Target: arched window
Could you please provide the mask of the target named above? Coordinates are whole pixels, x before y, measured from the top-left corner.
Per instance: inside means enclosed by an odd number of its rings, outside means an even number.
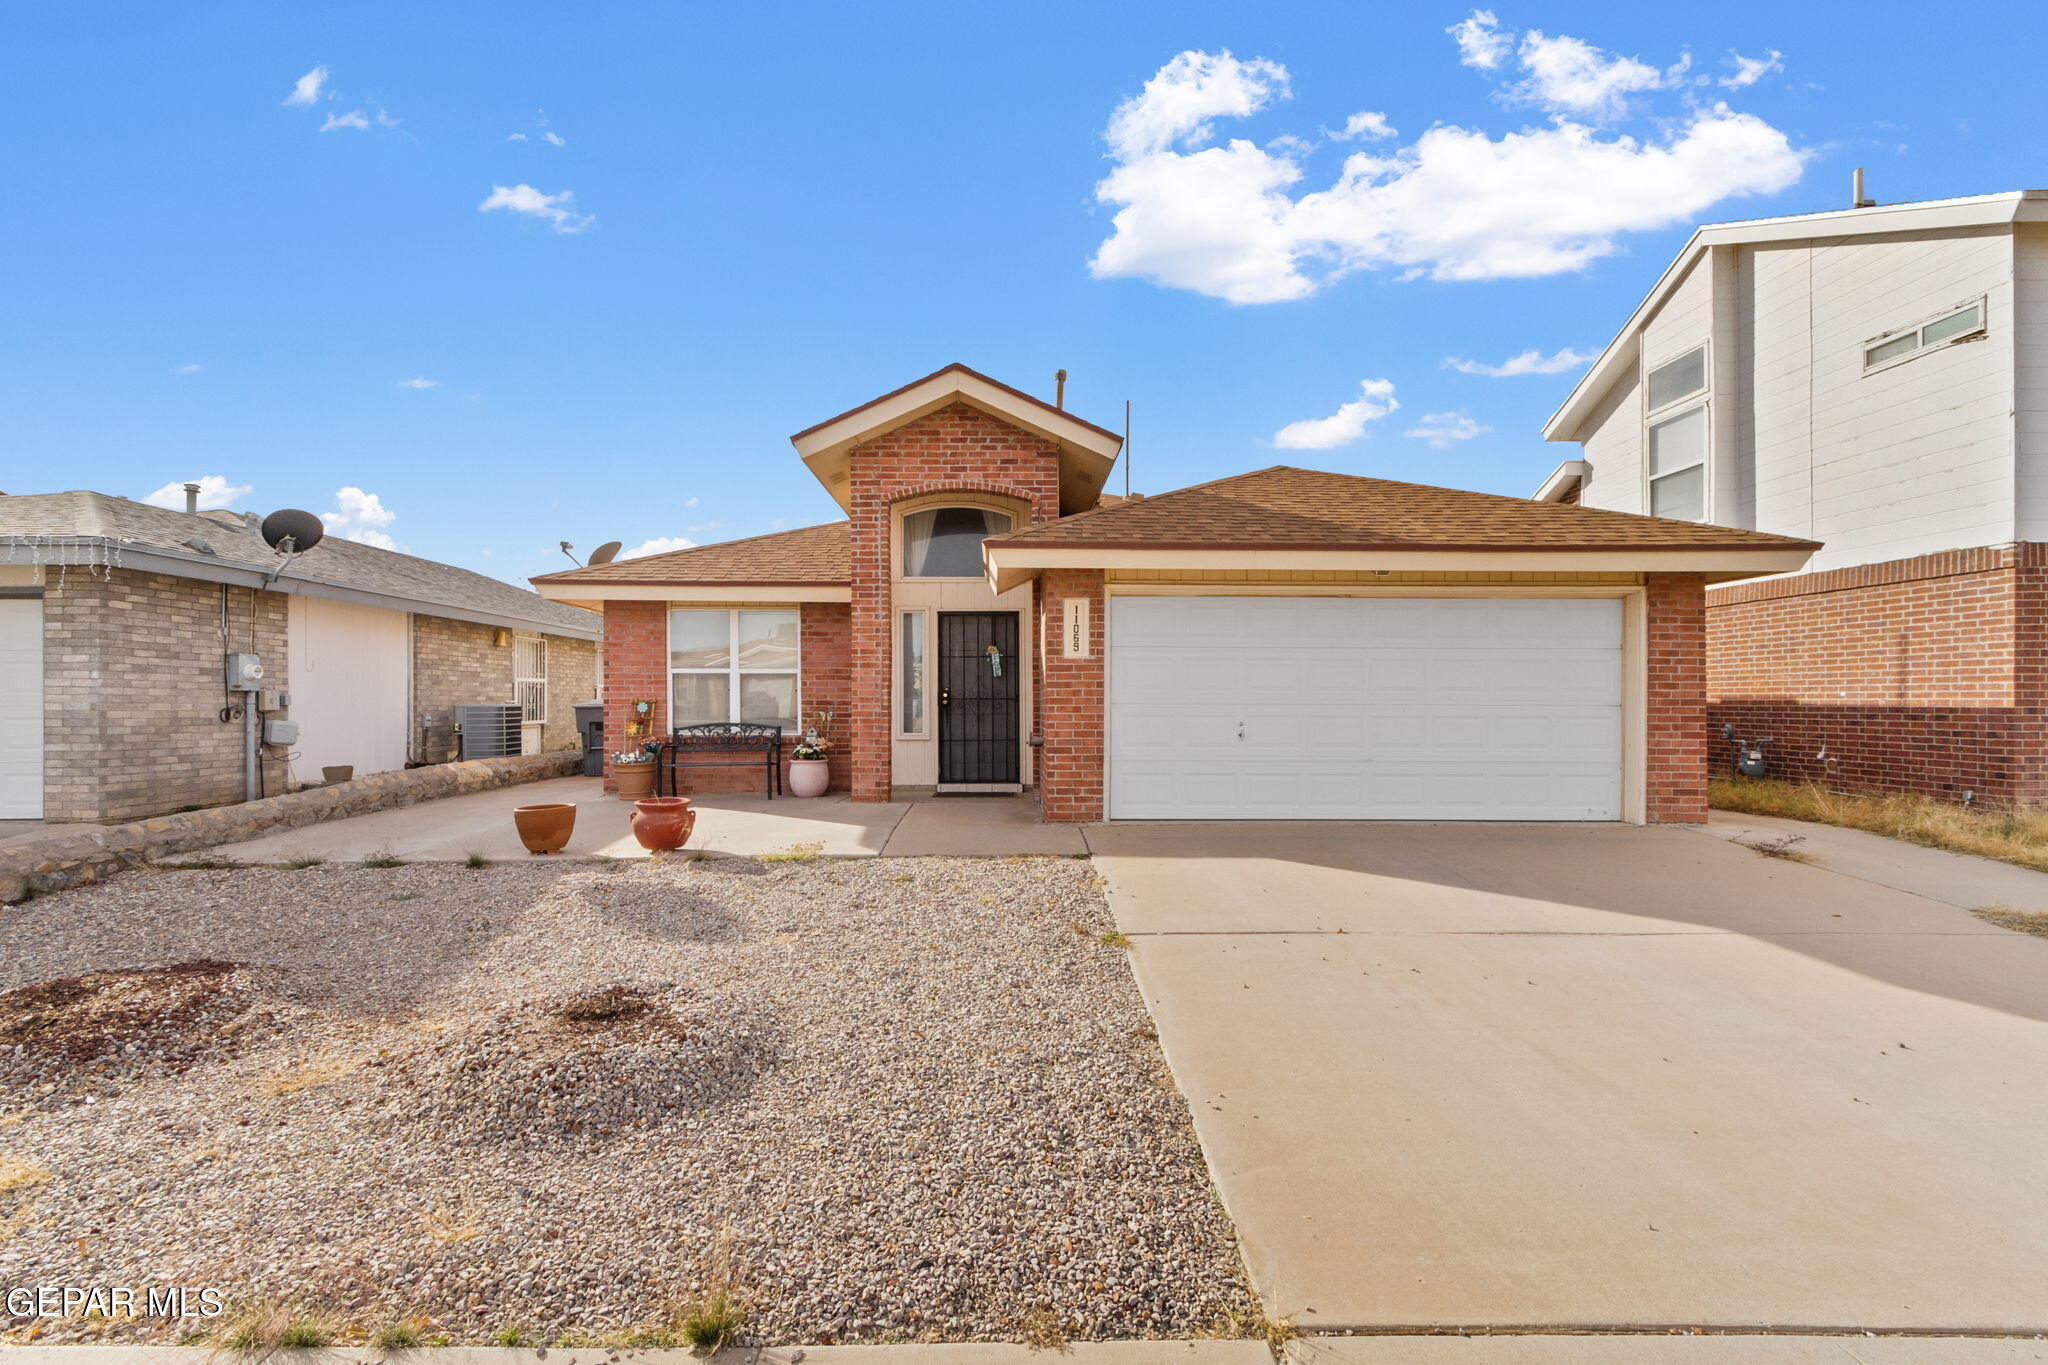
[[[983,538],[1012,530],[1013,518],[1009,513],[976,507],[948,506],[927,508],[907,513],[903,519],[903,575],[915,578],[980,578],[983,573],[981,546]]]

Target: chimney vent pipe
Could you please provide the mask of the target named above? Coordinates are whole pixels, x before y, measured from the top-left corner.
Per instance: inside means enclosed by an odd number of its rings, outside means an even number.
[[[202,486],[196,482],[186,482],[183,486],[185,497],[185,510],[187,514],[197,514],[199,510],[199,500]]]
[[[1067,372],[1064,368],[1056,370],[1056,390],[1055,407],[1064,411],[1064,391],[1067,378]]]
[[[1864,168],[1856,167],[1852,174],[1852,208],[1859,209],[1875,206],[1875,201],[1867,197],[1865,191]]]

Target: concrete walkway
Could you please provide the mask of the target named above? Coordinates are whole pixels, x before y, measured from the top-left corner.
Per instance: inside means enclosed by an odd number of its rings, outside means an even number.
[[[752,856],[812,848],[822,856],[1082,854],[1088,850],[1079,826],[1040,824],[1036,805],[1027,797],[927,797],[884,803],[861,803],[836,794],[815,798],[712,795],[693,798],[698,817],[687,851]],[[282,831],[191,856],[276,864],[299,856],[351,862],[385,853],[408,861],[461,861],[474,853],[494,861],[528,859],[512,822],[515,806],[564,801],[578,806],[577,826],[563,856],[648,857],[630,832],[631,803],[603,794],[599,778],[573,777],[515,786]]]
[[[1517,1335],[1481,1337],[1403,1337],[1303,1338],[1291,1344],[1284,1357],[1288,1365],[1725,1365],[1730,1361],[1748,1365],[2004,1365],[2048,1361],[2048,1343],[2040,1340],[1952,1337],[1781,1336],[1729,1335],[1653,1336]]]
[[[1996,929],[1949,904],[1822,867],[1773,860],[1701,831],[1613,826],[1133,825],[1089,830],[1141,983],[1268,1310],[1316,1331],[1337,1328],[1691,1326],[2048,1330],[2039,1266],[2048,1226],[2048,941]],[[1639,1358],[1547,1347],[1417,1345],[1417,1355],[1366,1342],[1356,1360],[1432,1360],[1463,1349],[1528,1360]],[[1745,1353],[1725,1344],[1719,1359],[1856,1359]],[[1873,1360],[1957,1358],[1887,1346]]]
[[[1264,1341],[1238,1340],[1077,1342],[1058,1350],[998,1343],[731,1348],[708,1358],[718,1365],[1043,1365],[1056,1361],[1063,1365],[1274,1365]],[[402,1360],[407,1365],[617,1365],[624,1360],[646,1365],[701,1365],[707,1358],[685,1350],[556,1347],[552,1349],[441,1347],[387,1353],[354,1346],[317,1350],[274,1351],[263,1359],[293,1365],[375,1365]],[[259,1357],[204,1348],[58,1345],[7,1348],[8,1365],[230,1365]]]
[[[2002,905],[2028,910],[2048,910],[2048,874],[2007,863],[1920,846],[1865,831],[1789,819],[1715,811],[1705,832],[1745,844],[1796,837],[1798,851],[1815,857],[1821,866],[1848,876],[1966,908]]]

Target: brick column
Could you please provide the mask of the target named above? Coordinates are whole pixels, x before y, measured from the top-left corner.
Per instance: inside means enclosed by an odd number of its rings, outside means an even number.
[[[1104,742],[1106,715],[1104,680],[1104,574],[1098,570],[1046,570],[1038,583],[1039,619],[1050,626],[1039,633],[1042,646],[1036,708],[1045,742],[1037,757],[1037,781],[1045,821],[1058,823],[1087,822],[1104,818]],[[1089,603],[1089,644],[1086,658],[1066,658],[1059,637],[1067,602],[1077,597]]]
[[[889,491],[876,479],[862,477],[854,480],[850,513],[851,594],[848,650],[849,678],[847,714],[842,725],[850,797],[856,801],[888,801],[892,788],[891,668],[891,580],[889,556]]]
[[[1700,574],[1645,574],[1647,658],[1645,810],[1648,823],[1700,823],[1707,819],[1707,730],[1704,578]]]
[[[604,739],[607,755],[628,748],[627,725],[633,717],[632,704],[643,699],[652,703],[645,739],[666,735],[668,698],[667,607],[664,602],[608,601],[603,614]],[[616,792],[616,780],[607,757],[603,790]]]
[[[830,790],[846,790],[850,785],[851,763],[846,739],[852,715],[850,657],[850,614],[848,605],[836,603],[804,603],[800,605],[801,686],[804,715],[799,718],[799,732],[825,712],[833,712],[829,754]]]

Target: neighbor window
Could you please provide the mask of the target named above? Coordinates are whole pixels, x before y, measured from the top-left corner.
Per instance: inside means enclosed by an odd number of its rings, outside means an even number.
[[[1866,371],[1943,344],[1977,336],[1985,330],[1985,303],[1980,300],[1866,345],[1864,352],[1864,366]]]
[[[1648,432],[1650,512],[1653,516],[1697,521],[1705,518],[1705,478],[1708,426],[1707,407],[1703,404],[1652,424]]]
[[[1014,521],[1008,513],[973,507],[937,507],[910,512],[903,517],[903,574],[915,578],[980,578],[983,573],[981,542],[986,537],[1010,531]]]
[[[1655,411],[1704,391],[1706,387],[1706,349],[1703,345],[1649,370],[1646,380],[1646,404],[1649,411]]]
[[[780,725],[785,732],[795,732],[798,712],[798,612],[790,610],[725,610],[677,609],[670,612],[671,726],[736,721]]]
[[[901,613],[900,692],[900,733],[907,735],[921,735],[925,733],[924,676],[925,644],[924,636],[925,616],[923,612],[914,611]]]
[[[544,638],[529,636],[514,636],[514,699],[521,708],[523,723],[545,723],[547,709],[547,671],[546,642]]]

